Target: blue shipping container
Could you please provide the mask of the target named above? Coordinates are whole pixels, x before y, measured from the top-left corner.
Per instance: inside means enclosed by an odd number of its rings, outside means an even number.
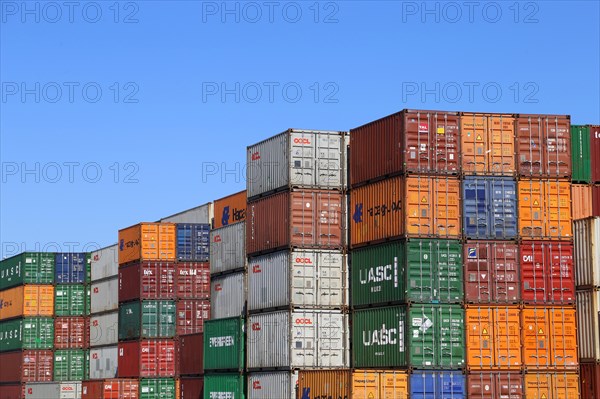
[[[177,240],[177,248],[176,252],[178,260],[183,261],[208,262],[209,258],[210,232],[210,224],[177,224],[176,228]]]
[[[410,394],[411,399],[466,399],[466,394],[465,375],[460,371],[419,371],[415,370],[410,377]]]
[[[463,182],[463,205],[464,235],[470,239],[517,239],[517,203],[516,182],[510,178],[466,177]]]
[[[87,253],[55,253],[55,281],[57,284],[66,283],[86,283],[87,265]]]

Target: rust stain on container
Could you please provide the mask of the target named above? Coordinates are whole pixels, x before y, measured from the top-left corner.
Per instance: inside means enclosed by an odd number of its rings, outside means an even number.
[[[239,192],[214,201],[214,224],[213,228],[219,228],[228,225],[244,221],[246,218],[246,211],[247,195],[246,190]]]
[[[142,223],[123,229],[119,230],[118,255],[119,266],[125,264],[136,261],[152,260],[173,261],[176,259],[176,233],[175,224],[171,223]]]
[[[492,371],[470,371],[467,377],[467,387],[468,397],[472,399],[499,399],[503,398],[512,399],[525,399],[525,394],[523,384],[523,377],[520,372]]]
[[[360,187],[351,191],[350,197],[351,227],[351,246],[358,246],[393,238],[404,237],[459,238],[461,233],[460,187],[459,180],[453,177],[395,177]]]
[[[463,173],[471,175],[480,174],[488,174],[510,176],[515,175],[515,134],[514,117],[509,114],[493,114],[461,113],[461,145],[462,167]]]
[[[518,183],[519,221],[519,232],[522,239],[568,239],[573,238],[571,208],[571,182],[559,180],[541,180],[521,179]]]
[[[296,190],[289,192],[284,192],[255,200],[248,204],[248,219],[246,223],[246,248],[248,255],[292,247],[322,249],[338,249],[343,247],[344,202],[346,197],[337,191],[319,190]]]

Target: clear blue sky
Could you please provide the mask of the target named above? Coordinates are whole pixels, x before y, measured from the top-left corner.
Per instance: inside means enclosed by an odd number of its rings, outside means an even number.
[[[151,221],[244,189],[245,146],[291,127],[345,130],[404,108],[571,114],[573,123],[600,123],[600,10],[598,1],[576,2],[545,1],[535,2],[443,2],[409,2],[392,1],[288,2],[226,2],[184,1],[90,2],[59,3],[1,1],[0,33],[0,113],[2,177],[0,198],[2,255],[11,255],[17,248],[40,249],[57,242],[65,250],[69,243],[108,245],[116,241],[118,229],[142,221]],[[234,172],[221,177],[223,165]],[[202,172],[217,167],[217,175]]]

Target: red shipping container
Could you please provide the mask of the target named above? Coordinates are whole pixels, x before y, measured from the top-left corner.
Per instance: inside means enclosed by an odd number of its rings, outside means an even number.
[[[592,188],[592,216],[600,216],[600,185],[593,185]]]
[[[119,268],[119,302],[123,302],[144,299],[175,299],[176,290],[175,287],[175,263],[171,262],[142,262]]]
[[[105,379],[107,380],[91,381],[84,381],[82,384],[82,399],[138,399],[139,385],[138,380],[132,379]]]
[[[518,115],[516,123],[517,149],[517,163],[520,176],[531,177],[541,177],[570,178],[572,173],[571,168],[571,161],[570,117],[565,115]]]
[[[246,224],[246,247],[248,255],[257,254],[291,247],[323,249],[341,249],[343,245],[343,233],[345,196],[337,191],[319,190],[296,190],[289,192],[285,192],[258,199],[248,204]]]
[[[580,375],[581,395],[581,399],[596,399],[600,398],[600,364],[596,363],[580,363]]]
[[[118,344],[118,376],[127,378],[166,377],[174,377],[176,373],[177,355],[176,350],[175,341],[171,339],[158,339],[154,340],[146,340],[130,342],[123,342]]]
[[[563,242],[523,241],[520,246],[521,266],[521,278],[522,282],[521,291],[522,302],[529,304],[567,304],[574,303],[575,297],[574,265],[573,256],[574,249],[572,242]]]
[[[10,384],[6,385],[0,385],[0,399],[21,399],[25,398],[25,384]]]
[[[25,351],[8,352],[0,353],[0,383],[48,382],[53,380],[53,352],[50,350],[23,350]]]
[[[177,299],[206,299],[210,298],[210,269],[208,261],[204,263],[188,262],[176,263],[176,295]]]
[[[210,317],[210,300],[181,300],[177,302],[176,312],[176,323],[177,329],[176,334],[179,335],[193,334],[203,332],[203,328],[204,320],[208,320]]]
[[[468,375],[467,380],[467,390],[469,399],[498,399],[502,398],[519,399],[525,399],[525,393],[522,375],[518,372],[510,372],[488,371],[475,372],[471,371]]]
[[[464,246],[465,302],[470,303],[517,303],[520,299],[519,260],[517,243],[502,241],[469,241]]]
[[[203,363],[203,333],[198,333],[189,335],[181,336],[179,342],[179,375],[183,376],[188,375],[200,375],[204,374]]]
[[[54,329],[55,333],[54,342],[55,349],[84,349],[89,347],[90,333],[89,322],[89,318],[81,316],[77,317],[57,317],[54,321]]]
[[[203,397],[203,393],[204,379],[201,377],[186,378],[184,377],[179,380],[179,397],[176,399],[200,399]]]

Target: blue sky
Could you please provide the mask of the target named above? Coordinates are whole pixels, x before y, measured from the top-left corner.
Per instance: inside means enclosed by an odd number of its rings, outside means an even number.
[[[600,123],[600,8],[598,2],[417,2],[388,1],[292,2],[111,1],[85,2],[17,2],[1,0],[0,5],[0,154],[2,165],[0,203],[0,257],[22,249],[79,248],[115,243],[118,229],[143,221],[151,221],[244,189],[245,146],[292,127],[343,131],[404,108],[479,111],[571,114],[573,123]]]

